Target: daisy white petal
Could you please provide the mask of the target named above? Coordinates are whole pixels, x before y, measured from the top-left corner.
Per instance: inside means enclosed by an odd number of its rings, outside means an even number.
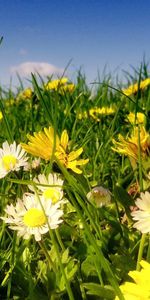
[[[63,181],[59,174],[54,173],[50,173],[47,178],[44,174],[40,174],[39,173],[38,178],[34,178],[34,181],[37,185],[38,190],[41,195],[46,199],[44,200],[51,200],[53,204],[54,204],[61,201],[61,203],[63,202],[62,197],[63,199],[63,190],[62,185],[63,187]],[[29,185],[30,190],[34,191],[34,187]]]
[[[24,150],[23,150],[19,144],[17,147],[15,140],[10,146],[7,141],[6,141],[2,144],[2,148],[0,150],[0,178],[2,178],[12,171],[19,171],[20,168],[26,166],[27,162],[27,157]]]
[[[133,227],[136,228],[143,233],[150,233],[150,193],[148,192],[144,192],[146,193],[141,193],[140,198],[137,199],[136,202],[135,202],[138,208],[139,209],[131,213],[131,215],[133,218],[133,220],[137,221],[134,225]]]
[[[38,202],[36,195],[27,193],[23,195],[23,200],[18,200],[15,206],[11,205],[7,205],[5,211],[7,215],[6,217],[0,217],[5,223],[9,224],[10,229],[18,231],[18,236],[22,237],[27,240],[32,234],[37,242],[41,240],[41,235],[47,233],[49,230],[49,228],[53,229],[58,227],[63,220],[61,219],[63,212],[58,204],[53,205],[51,201],[47,201],[41,196]]]

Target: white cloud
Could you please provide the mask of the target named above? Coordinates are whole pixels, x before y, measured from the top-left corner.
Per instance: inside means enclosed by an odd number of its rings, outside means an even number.
[[[63,69],[57,67],[51,64],[43,62],[25,62],[16,66],[12,66],[10,69],[11,74],[16,73],[17,73],[21,76],[28,76],[32,74],[30,73],[37,73],[37,72],[42,76],[50,75],[53,74],[57,74],[59,75],[63,73]]]

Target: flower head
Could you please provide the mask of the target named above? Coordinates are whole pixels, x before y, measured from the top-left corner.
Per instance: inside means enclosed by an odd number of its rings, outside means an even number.
[[[141,193],[140,196],[141,197],[137,199],[135,203],[138,208],[139,209],[131,213],[131,215],[133,218],[133,220],[138,221],[132,226],[137,229],[143,233],[150,233],[150,193],[146,191],[145,193]]]
[[[63,197],[63,191],[62,187],[63,185],[63,181],[59,175],[55,173],[50,173],[47,178],[44,174],[40,174],[39,173],[38,178],[34,178],[33,181],[38,184],[37,185],[38,190],[41,194],[45,200],[51,200],[53,204],[54,204],[61,201]],[[32,186],[30,186],[28,187],[32,190],[34,190]]]
[[[28,144],[21,144],[24,149],[29,153],[36,156],[40,157],[48,161],[52,158],[52,154],[54,154],[54,160],[58,159],[66,168],[71,169],[75,172],[78,173],[82,173],[82,171],[77,167],[80,166],[85,165],[89,160],[87,159],[83,160],[85,159],[77,160],[77,159],[83,151],[82,147],[77,150],[68,153],[67,149],[69,141],[69,139],[68,134],[66,130],[62,131],[61,138],[59,139],[58,135],[54,133],[54,129],[51,127],[48,128],[44,128],[44,132],[34,133],[34,136],[28,135],[29,140]]]
[[[87,195],[87,197],[90,201],[94,201],[97,207],[101,207],[108,204],[109,203],[110,203],[111,198],[111,194],[109,190],[104,188],[101,186],[97,186],[93,188],[92,189]]]
[[[131,96],[129,95],[135,94],[139,91],[137,90],[144,90],[149,84],[150,86],[150,78],[148,78],[140,82],[140,84],[136,83],[132,85],[131,85],[127,88],[122,90],[122,92],[127,96]]]
[[[65,92],[70,92],[70,93],[74,91],[75,87],[75,85],[73,83],[69,82],[68,83],[69,79],[65,77],[51,81],[46,84],[45,85],[46,90],[58,91],[61,94],[65,94]]]
[[[24,143],[21,144],[24,150],[33,155],[36,156],[40,157],[48,161],[50,160],[55,146],[56,150],[59,144],[59,139],[57,135],[55,133],[53,128],[51,127],[48,128],[44,128],[44,132],[40,131],[41,132],[36,133],[35,132],[33,136],[29,135],[27,135],[27,136],[29,140],[28,144],[24,144]]]
[[[115,109],[111,107],[105,107],[99,108],[95,107],[97,108],[91,108],[89,111],[89,116],[90,116],[97,121],[99,121],[101,120],[97,117],[100,115],[110,115],[115,113]]]
[[[0,121],[3,119],[3,115],[1,111],[0,112]]]
[[[28,88],[26,89],[19,94],[17,98],[18,100],[22,99],[26,100],[27,99],[31,99],[33,95],[33,92],[31,88]]]
[[[133,280],[133,282],[126,282],[120,286],[120,288],[124,296],[125,300],[146,300],[150,299],[150,264],[147,262],[143,260],[140,263],[142,267],[141,271],[131,271],[130,270],[129,275]],[[118,296],[117,298],[116,296],[115,300],[119,300]]]
[[[138,128],[134,128],[132,133],[131,137],[124,138],[122,135],[119,135],[118,138],[119,141],[112,140],[114,145],[115,145],[115,149],[114,146],[112,149],[117,152],[128,156],[136,160],[137,162],[138,158],[138,147],[139,149],[138,143],[139,145],[138,139],[139,141],[138,134]],[[142,157],[144,158],[149,154],[150,144],[150,137],[148,133],[146,131],[143,125],[139,128],[140,130],[140,148]]]
[[[9,228],[18,232],[18,236],[20,236],[27,240],[32,235],[34,235],[36,241],[41,241],[41,235],[46,233],[49,231],[49,227],[53,229],[57,228],[62,221],[61,217],[63,214],[63,210],[59,209],[59,205],[57,202],[54,206],[51,201],[46,201],[41,196],[39,202],[35,194],[28,194],[23,194],[23,200],[18,199],[16,206],[11,205],[7,205],[5,211],[8,217],[1,217],[1,219],[5,221],[5,223],[9,224]]]
[[[71,169],[76,173],[81,174],[82,172],[79,168],[78,166],[80,166],[84,165],[88,163],[89,159],[83,159],[77,160],[77,159],[81,154],[83,152],[83,148],[82,147],[77,150],[73,151],[72,151],[69,153],[67,153],[67,148],[69,141],[68,133],[65,129],[62,133],[60,141],[58,148],[56,148],[55,156],[66,168]]]
[[[81,112],[83,113],[78,113],[77,116],[78,119],[86,118],[90,117],[97,121],[98,123],[100,120],[99,116],[106,115],[110,115],[115,113],[115,109],[112,107],[105,107],[99,108],[101,107],[96,107],[94,108],[90,108],[88,112],[86,111]]]
[[[144,114],[139,112],[135,115],[134,113],[130,112],[128,116],[127,117],[127,118],[131,124],[144,124],[145,120],[145,115]]]
[[[45,85],[46,90],[53,90],[57,91],[58,90],[63,86],[66,86],[64,85],[68,82],[68,78],[64,77],[60,79],[53,80],[49,82]]]
[[[16,145],[16,144],[15,140],[10,146],[6,140],[2,145],[2,148],[0,148],[0,178],[2,178],[6,176],[9,172],[14,171],[20,171],[18,170],[22,167],[25,167],[27,164],[27,159],[25,152],[21,147],[21,145]]]

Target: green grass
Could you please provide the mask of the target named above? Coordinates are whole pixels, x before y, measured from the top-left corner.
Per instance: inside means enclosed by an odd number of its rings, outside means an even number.
[[[85,77],[79,72],[75,85],[75,90],[71,93],[67,92],[62,94],[57,91],[46,91],[43,85],[43,79],[33,74],[31,83],[33,92],[31,99],[20,97],[10,90],[0,90],[0,109],[4,117],[0,122],[0,139],[1,145],[6,140],[10,143],[15,140],[17,144],[28,141],[27,134],[32,134],[42,130],[46,127],[53,126],[60,137],[63,130],[67,130],[69,137],[69,152],[83,146],[82,158],[89,158],[89,163],[83,167],[83,174],[77,174],[61,165],[58,160],[55,164],[42,160],[39,168],[28,171],[11,172],[0,180],[0,215],[4,216],[4,208],[9,204],[15,205],[17,198],[22,198],[24,192],[29,192],[28,183],[33,184],[33,178],[37,177],[39,173],[60,172],[64,180],[64,195],[69,202],[64,208],[63,223],[55,230],[49,229],[49,233],[44,234],[41,242],[36,242],[33,236],[27,240],[18,237],[15,231],[12,230],[0,219],[0,299],[57,300],[81,300],[114,299],[116,294],[120,299],[124,299],[119,287],[122,282],[129,280],[128,271],[136,269],[141,238],[141,233],[133,228],[133,222],[130,207],[135,205],[134,201],[139,194],[130,196],[128,192],[133,184],[137,182],[144,184],[144,191],[150,186],[145,177],[145,172],[149,172],[148,168],[143,168],[140,152],[137,168],[133,169],[127,156],[122,156],[112,150],[112,139],[117,140],[118,134],[125,136],[131,132],[133,126],[127,120],[127,116],[131,111],[135,114],[142,111],[146,117],[146,130],[149,131],[150,86],[127,98],[120,90],[124,87],[121,83],[113,84],[111,75],[107,76],[101,81],[94,82],[91,86],[87,86]],[[95,203],[87,199],[87,194],[95,186],[101,186],[109,190],[111,194],[111,202],[101,207],[97,207]],[[133,75],[126,73],[127,85],[143,80],[148,77],[148,68],[144,62],[138,70],[134,70]],[[88,113],[91,108],[101,108],[106,106],[114,107],[115,113],[108,115],[98,115],[99,122],[92,118]],[[139,253],[145,260],[150,261],[149,254],[149,241],[147,236]],[[78,115],[87,111],[87,118],[78,119]],[[18,95],[23,88],[19,85],[18,89]],[[31,162],[34,157],[29,155]]]

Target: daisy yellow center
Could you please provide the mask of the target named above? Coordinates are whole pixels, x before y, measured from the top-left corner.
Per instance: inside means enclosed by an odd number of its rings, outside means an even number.
[[[30,209],[25,213],[24,218],[24,222],[26,226],[31,227],[39,227],[45,224],[46,223],[46,219],[44,214],[42,210],[36,208],[32,208]]]
[[[15,158],[14,156],[10,154],[11,155],[7,155],[3,156],[2,161],[3,161],[3,165],[7,172],[8,171],[9,171],[14,168],[17,162],[16,156]]]
[[[50,188],[46,189],[43,193],[43,195],[45,199],[51,199],[53,203],[55,203],[59,201],[60,197],[60,192],[57,190],[53,188]]]

